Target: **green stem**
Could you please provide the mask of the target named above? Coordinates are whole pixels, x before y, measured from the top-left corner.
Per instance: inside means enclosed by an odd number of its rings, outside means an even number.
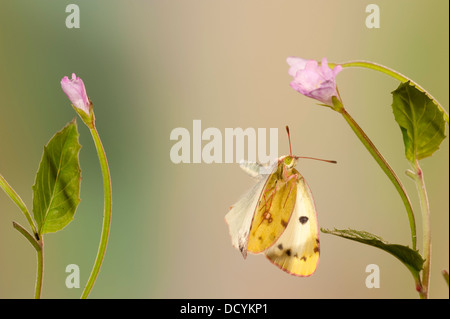
[[[88,125],[94,141],[97,151],[102,172],[104,189],[104,205],[103,224],[100,242],[96,259],[91,273],[81,297],[83,299],[87,298],[95,282],[98,275],[105,255],[110,229],[112,206],[112,200],[111,181],[109,169],[105,152],[99,136],[94,124]]]
[[[13,222],[13,227],[21,233],[32,245],[36,250],[40,250],[41,248],[40,244],[34,236],[32,235],[19,224],[15,222]]]
[[[32,218],[25,204],[21,198],[15,191],[7,182],[1,174],[0,175],[0,186],[6,193],[16,204],[19,208],[24,214],[32,229],[35,235],[37,232],[36,227]]]
[[[32,245],[35,249],[37,253],[37,272],[35,290],[35,299],[40,299],[42,290],[43,275],[44,265],[43,257],[44,251],[43,253],[44,246],[43,237],[40,238],[39,241],[19,224],[13,221],[13,227],[21,233]]]
[[[342,64],[334,63],[329,63],[330,68],[340,64],[343,68],[350,67],[361,67],[370,69],[381,72],[394,78],[402,82],[409,82],[427,95],[438,107],[443,113],[445,121],[449,124],[449,116],[447,112],[437,100],[428,92],[418,84],[409,78],[402,74],[394,70],[382,65],[371,62],[365,61],[349,61],[351,62],[340,63]]]
[[[37,274],[35,290],[35,299],[39,299],[41,298],[42,286],[44,270],[44,246],[43,235],[41,235],[40,242],[41,249],[37,251],[37,260],[38,258],[37,264],[38,262]]]
[[[399,194],[401,198],[406,209],[410,226],[412,243],[412,249],[416,251],[416,229],[414,216],[413,211],[410,200],[401,182],[395,173],[387,162],[369,138],[357,123],[344,108],[341,104],[341,107],[335,108],[337,112],[341,113],[344,118],[350,126],[360,140],[369,152],[379,165],[383,171],[388,177],[395,187]]]
[[[430,280],[431,260],[431,237],[430,210],[427,192],[424,179],[423,173],[418,161],[415,161],[414,166],[415,174],[413,175],[409,174],[415,181],[419,196],[421,210],[422,214],[423,226],[423,256],[425,260],[423,267],[422,289],[419,291],[420,297],[424,299],[428,299],[429,293]]]

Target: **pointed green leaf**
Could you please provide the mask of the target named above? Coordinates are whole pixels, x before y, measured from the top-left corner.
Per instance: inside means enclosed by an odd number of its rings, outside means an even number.
[[[395,119],[399,125],[402,131],[406,157],[412,164],[416,161],[432,155],[439,147],[445,137],[445,125],[444,114],[440,108],[425,93],[420,91],[414,86],[410,85],[410,81],[399,85],[397,89],[392,92],[393,96],[393,102],[392,106]]]
[[[422,269],[424,261],[420,254],[416,251],[406,246],[395,244],[391,244],[387,243],[381,238],[377,236],[367,232],[363,231],[359,231],[351,229],[345,230],[340,230],[336,229],[332,230],[325,229],[321,229],[322,232],[334,235],[362,243],[379,248],[391,254],[401,261],[411,272],[414,278],[417,279],[419,278],[419,273]]]
[[[33,212],[35,220],[38,226],[38,233],[41,234],[59,231],[72,221],[79,201],[81,174],[78,155],[81,147],[78,141],[78,134],[76,122],[75,119],[64,127],[60,132],[56,133],[44,148],[43,154],[33,187]]]

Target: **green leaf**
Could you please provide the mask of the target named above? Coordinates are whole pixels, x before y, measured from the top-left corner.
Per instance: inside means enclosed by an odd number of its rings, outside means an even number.
[[[389,253],[398,259],[409,269],[416,280],[419,278],[419,274],[422,269],[424,260],[418,252],[406,246],[386,243],[382,238],[367,232],[350,229],[346,230],[340,230],[336,229],[332,230],[325,229],[321,229],[322,232],[334,235],[362,243],[379,248]]]
[[[38,233],[41,234],[58,231],[62,229],[72,221],[77,207],[80,201],[79,196],[80,191],[81,173],[78,155],[81,147],[78,141],[78,133],[75,119],[66,125],[60,132],[56,133],[44,148],[43,154],[33,187],[33,212],[35,220],[38,226]]]
[[[423,92],[419,91],[415,86],[410,85],[410,82],[406,82],[399,85],[397,89],[392,92],[393,96],[393,101],[392,105],[394,116],[402,131],[406,157],[412,164],[416,161],[432,155],[439,147],[445,137],[445,125],[444,114],[437,104]]]

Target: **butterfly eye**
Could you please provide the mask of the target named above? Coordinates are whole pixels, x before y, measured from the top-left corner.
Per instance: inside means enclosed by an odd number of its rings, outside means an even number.
[[[290,166],[292,162],[292,157],[290,156],[286,156],[284,160],[285,165]]]
[[[289,169],[295,166],[297,162],[295,157],[290,156],[286,156],[284,160],[284,165],[288,167],[286,168],[290,168]]]

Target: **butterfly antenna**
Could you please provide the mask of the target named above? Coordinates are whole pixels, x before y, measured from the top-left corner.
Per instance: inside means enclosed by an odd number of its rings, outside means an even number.
[[[337,162],[338,161],[332,160],[321,159],[317,158],[311,157],[295,156],[295,158],[311,159],[325,162],[330,163],[336,164]],[[292,149],[291,145],[290,134],[289,128],[290,127],[286,126],[286,129],[288,136],[290,151],[290,155],[292,158]]]
[[[325,162],[330,163],[336,164],[338,162],[334,160],[318,159],[320,158],[308,157],[298,156],[297,158],[309,159],[321,161]]]
[[[290,151],[290,156],[292,156],[292,150],[291,146],[290,133],[289,128],[290,127],[286,126],[286,129],[288,136]]]

